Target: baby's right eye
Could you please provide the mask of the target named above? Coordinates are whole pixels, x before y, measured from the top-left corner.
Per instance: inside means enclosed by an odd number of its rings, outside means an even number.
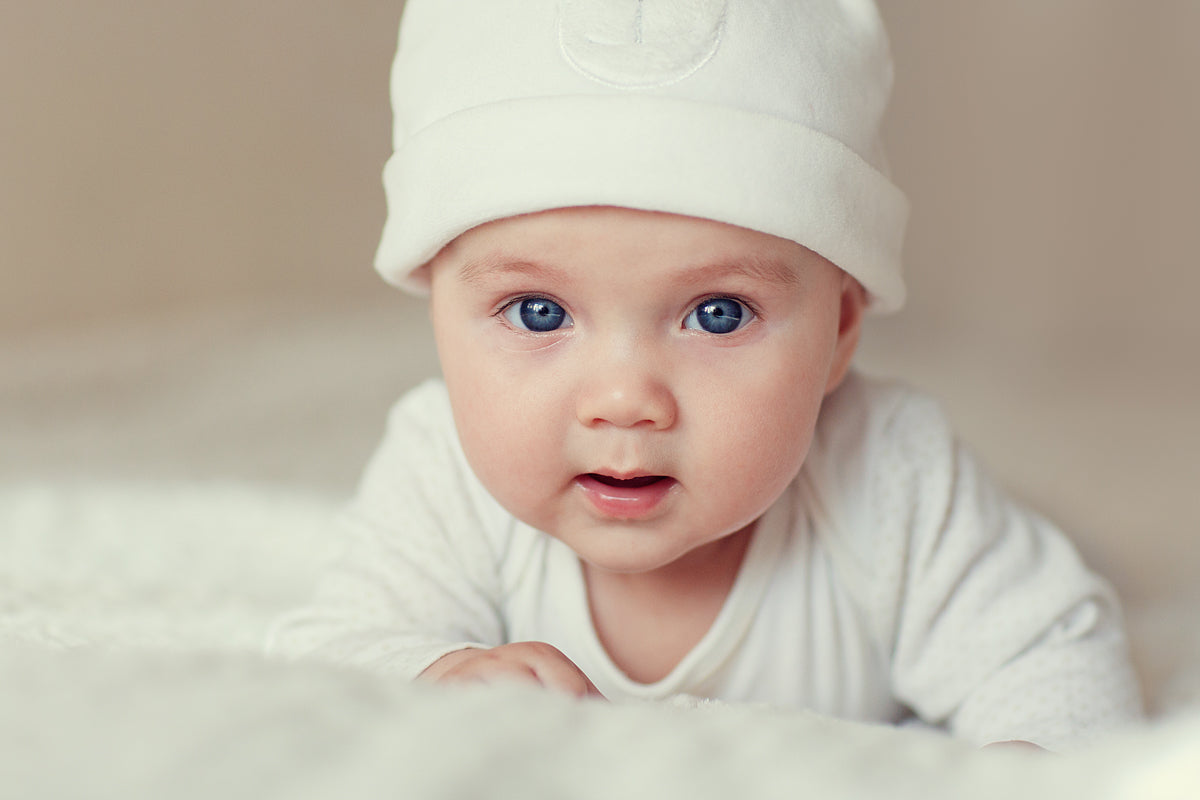
[[[504,318],[518,329],[541,333],[550,332],[573,325],[573,320],[561,305],[547,298],[541,297],[528,297],[513,302],[502,311]]]

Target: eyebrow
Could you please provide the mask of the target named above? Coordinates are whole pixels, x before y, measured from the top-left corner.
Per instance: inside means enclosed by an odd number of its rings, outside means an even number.
[[[719,258],[680,268],[672,276],[678,283],[689,286],[710,283],[725,277],[743,277],[753,281],[791,288],[801,283],[797,268],[783,260],[755,255],[738,254],[727,258]],[[562,274],[551,265],[517,257],[509,257],[502,253],[490,253],[468,261],[459,270],[459,278],[467,283],[478,284],[488,278],[513,275],[542,280],[547,280]]]
[[[792,287],[801,283],[799,272],[794,266],[781,259],[754,255],[739,254],[725,258],[719,258],[681,269],[675,276],[682,284],[698,284],[709,283],[725,277],[743,277],[755,282],[765,283],[785,287]]]
[[[467,283],[478,284],[486,278],[496,276],[516,275],[544,280],[557,275],[558,271],[551,266],[521,258],[511,258],[501,253],[490,253],[479,258],[470,260],[463,264],[459,272],[460,279]]]

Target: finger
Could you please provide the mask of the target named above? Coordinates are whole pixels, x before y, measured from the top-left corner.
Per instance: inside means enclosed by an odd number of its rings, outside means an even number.
[[[482,653],[480,657],[464,661],[441,675],[439,681],[488,684],[500,681],[513,681],[540,685],[542,682],[531,664],[502,657],[493,657]]]
[[[577,697],[594,697],[603,698],[603,696],[582,670],[577,665],[561,652],[549,645],[540,644],[532,653],[531,663],[539,679],[544,686],[566,692]]]

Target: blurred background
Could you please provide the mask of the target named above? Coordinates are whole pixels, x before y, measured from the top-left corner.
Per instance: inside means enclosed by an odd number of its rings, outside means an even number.
[[[43,0],[7,5],[0,24],[0,479],[14,481],[164,478],[267,481],[348,494],[381,429],[385,408],[403,388],[436,371],[422,305],[382,285],[370,267],[385,209],[378,173],[391,148],[387,80],[401,2],[218,0]],[[906,255],[910,302],[901,315],[871,320],[859,361],[865,370],[904,378],[941,398],[963,434],[1012,491],[1060,523],[1130,599],[1193,592],[1200,573],[1200,378],[1198,370],[1200,272],[1195,265],[1200,170],[1199,3],[1067,0],[964,3],[959,0],[884,0],[898,72],[887,136],[894,174],[914,204]]]

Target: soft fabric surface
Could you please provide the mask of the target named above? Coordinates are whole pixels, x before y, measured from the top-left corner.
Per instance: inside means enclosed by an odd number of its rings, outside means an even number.
[[[0,795],[37,798],[565,797],[975,797],[1187,798],[1200,796],[1200,654],[1191,600],[1168,597],[1128,612],[1153,717],[1148,725],[1078,753],[1052,757],[981,750],[925,731],[853,724],[806,715],[701,703],[624,706],[580,702],[516,687],[451,691],[398,684],[368,673],[265,659],[258,648],[270,619],[301,601],[329,550],[326,533],[376,435],[389,399],[431,363],[419,348],[398,354],[392,342],[409,335],[409,307],[317,315],[301,309],[245,309],[48,338],[0,349],[5,368],[0,386],[0,699]]]
[[[9,764],[4,783],[27,797],[292,797],[373,796],[440,797],[775,797],[803,793],[825,797],[1009,797],[1015,794],[1101,798],[1187,797],[1200,790],[1200,714],[1188,714],[1079,753],[1060,757],[978,751],[940,735],[716,704],[623,706],[583,703],[518,687],[456,692],[397,684],[370,674],[265,660],[256,652],[268,620],[303,596],[325,550],[321,543],[334,504],[262,489],[150,483],[83,487],[12,486],[0,493],[0,677],[0,752]]]

